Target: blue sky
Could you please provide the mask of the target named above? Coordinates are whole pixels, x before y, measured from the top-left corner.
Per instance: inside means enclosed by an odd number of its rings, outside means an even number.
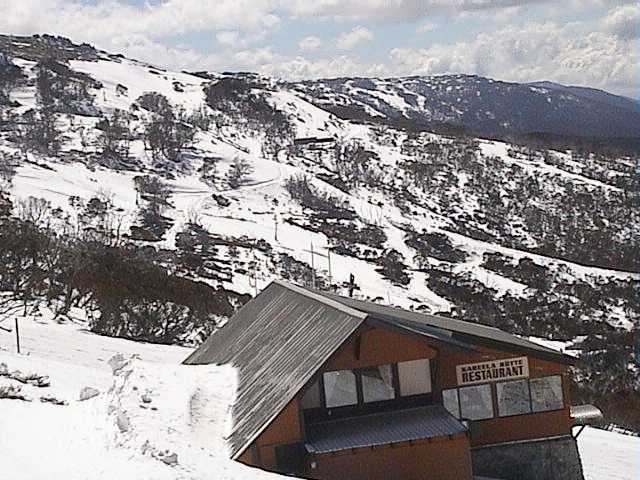
[[[0,32],[19,34],[46,33],[65,35],[76,41],[86,41],[105,49],[171,68],[194,70],[247,70],[290,79],[344,76],[394,76],[420,74],[473,73],[511,81],[547,80],[606,89],[615,93],[638,97],[638,52],[640,9],[637,3],[625,0],[385,0],[119,0],[0,0]]]

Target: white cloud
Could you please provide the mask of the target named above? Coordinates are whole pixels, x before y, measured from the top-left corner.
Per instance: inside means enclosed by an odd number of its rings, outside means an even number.
[[[214,8],[204,8],[201,0],[165,0],[160,3],[146,3],[142,6],[134,6],[115,0],[110,0],[89,4],[74,0],[0,0],[0,31],[17,34],[47,33],[67,36],[76,41],[89,42],[103,49],[153,63],[171,67],[184,68],[198,63],[198,59],[209,64],[215,56],[208,56],[191,49],[165,45],[163,41],[166,37],[195,32],[217,32],[217,40],[226,45],[232,45],[234,38],[239,41],[236,46],[242,47],[261,38],[280,25],[280,17],[273,13],[273,0],[217,0]]]
[[[374,36],[372,32],[368,29],[361,26],[356,26],[350,32],[345,32],[339,35],[336,40],[336,45],[339,49],[348,50],[352,49],[358,44],[363,42],[367,42],[373,40]]]
[[[421,34],[429,32],[437,28],[436,24],[430,21],[426,21],[416,28],[416,33]]]
[[[313,51],[318,49],[322,47],[323,43],[321,39],[315,36],[307,36],[299,41],[298,46],[300,50],[305,51]]]
[[[478,11],[493,10],[517,6],[535,5],[552,1],[550,0],[313,0],[289,0],[287,4],[290,12],[300,17],[331,18],[339,20],[354,21],[370,20],[382,22],[394,22],[419,19],[431,15],[439,13],[457,14],[468,11]]]
[[[391,51],[391,68],[395,74],[409,74],[428,75],[450,73],[472,73],[512,81],[553,80],[561,83],[584,85],[607,89],[624,94],[632,94],[637,87],[637,46],[633,43],[604,32],[587,32],[584,25],[574,23],[565,25],[532,23],[520,28],[510,26],[488,33],[481,33],[472,40],[445,45],[439,44],[424,49],[396,48]]]
[[[604,19],[604,23],[606,30],[622,39],[627,40],[635,39],[640,37],[640,6],[637,4],[631,4],[616,8],[609,13]]]
[[[304,79],[329,78],[355,76],[365,76],[374,77],[385,76],[387,72],[387,68],[383,64],[369,63],[364,63],[355,58],[345,55],[340,55],[335,57],[312,60],[299,56],[292,58],[276,58],[275,61],[264,63],[259,66],[258,70],[265,75],[292,80]]]
[[[237,44],[239,40],[239,32],[236,30],[223,30],[225,31],[220,31],[216,33],[216,38],[217,42],[223,45],[230,46],[238,45]]]
[[[500,17],[510,18],[521,9],[547,0],[217,0],[214,7],[208,8],[199,0],[161,0],[134,6],[121,0],[86,3],[74,0],[0,0],[0,31],[16,34],[48,33],[66,35],[77,41],[86,41],[106,50],[177,69],[250,70],[290,79],[356,75],[386,76],[391,75],[455,73],[475,73],[508,80],[525,81],[544,79],[603,88],[635,96],[638,83],[638,25],[640,18],[638,5],[630,0],[572,0],[571,7],[615,4],[603,18],[564,25],[553,23],[538,23],[501,27]],[[364,20],[387,22],[423,19],[418,31],[429,31],[435,14],[455,13],[460,22],[467,16],[483,14],[489,23],[485,33],[453,43],[431,45],[426,48],[394,48],[386,59],[378,55],[376,62],[365,62],[354,56],[340,54],[334,58],[309,59],[302,56],[284,56],[273,47],[251,48],[280,26],[283,17],[294,23],[294,16],[346,20],[363,19],[363,25],[340,34],[333,46],[347,51],[374,38]],[[224,46],[216,54],[208,55],[194,48],[175,46],[166,39],[193,32],[208,33]],[[310,36],[301,39],[298,45],[302,53],[319,50],[324,45],[320,38]],[[554,5],[548,2],[545,11]]]

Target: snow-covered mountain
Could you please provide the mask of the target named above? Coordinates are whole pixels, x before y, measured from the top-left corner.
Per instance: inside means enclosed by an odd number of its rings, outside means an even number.
[[[90,234],[127,247],[125,259],[74,249],[59,274],[46,276],[36,286],[62,302],[61,312],[76,304],[95,309],[95,329],[112,334],[167,342],[195,340],[187,333],[202,327],[201,323],[163,324],[149,334],[144,320],[151,317],[192,319],[193,309],[226,318],[245,294],[253,294],[277,277],[427,312],[461,316],[546,340],[583,354],[589,367],[576,374],[583,382],[577,394],[590,399],[638,388],[638,372],[631,365],[630,331],[640,316],[638,301],[640,219],[637,204],[637,156],[570,150],[550,150],[463,135],[446,136],[392,122],[364,121],[381,116],[445,122],[461,119],[479,132],[499,126],[520,131],[548,131],[573,134],[622,136],[638,134],[637,111],[615,107],[592,98],[549,86],[518,85],[465,76],[377,80],[361,79],[284,83],[252,74],[187,73],[170,71],[55,37],[0,37],[5,67],[0,66],[0,176],[19,221],[38,223],[69,236]],[[134,247],[165,270],[130,270]],[[23,223],[7,219],[0,241],[9,246]],[[630,407],[611,401],[609,414],[615,420]],[[154,278],[145,294],[132,293],[136,284]],[[0,255],[13,261],[15,251],[0,247]],[[23,267],[0,269],[0,280]],[[333,114],[360,108],[365,116]],[[94,272],[110,272],[107,280],[90,276]],[[208,303],[200,300],[213,292],[220,296]],[[624,418],[630,423],[640,422],[636,414]],[[194,281],[186,294],[184,278]]]
[[[638,138],[640,134],[640,104],[636,101],[594,89],[565,86],[549,82],[523,84],[504,82],[473,75],[442,75],[427,77],[422,76],[383,79],[357,78],[324,79],[293,83],[288,85],[311,102],[346,118],[363,118],[401,120],[410,120],[424,126],[444,123],[465,128],[472,133],[487,135],[526,134],[540,133],[581,137],[627,137]]]

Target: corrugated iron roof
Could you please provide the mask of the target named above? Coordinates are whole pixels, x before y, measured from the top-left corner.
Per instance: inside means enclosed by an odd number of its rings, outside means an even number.
[[[590,404],[583,404],[585,405],[570,406],[570,415],[573,421],[573,425],[589,425],[601,422],[603,418],[603,415],[601,410],[595,406]]]
[[[275,280],[255,298],[242,307],[224,327],[210,336],[202,345],[185,360],[185,364],[230,364],[238,369],[239,379],[237,396],[233,409],[233,425],[229,440],[233,457],[237,458],[274,419],[339,347],[362,325],[368,320],[384,323],[389,326],[457,347],[472,348],[477,339],[489,339],[496,344],[548,356],[557,361],[562,361],[565,356],[555,351],[493,328],[468,322],[412,312],[304,288]]]
[[[524,338],[506,332],[497,328],[473,322],[415,312],[395,307],[392,307],[341,296],[327,292],[316,292],[328,299],[339,302],[346,306],[360,311],[374,317],[411,328],[418,329],[428,327],[450,333],[452,338],[459,341],[473,343],[478,340],[498,345],[522,352],[527,352],[564,363],[573,363],[575,358],[539,344],[530,341]]]
[[[443,407],[439,405],[432,405],[423,407],[405,410],[384,412],[308,425],[307,433],[306,449],[312,453],[327,453],[358,448],[384,445],[459,434],[467,431],[466,427],[456,419]]]
[[[363,322],[366,315],[334,302],[321,301],[314,295],[295,287],[273,282],[259,295],[240,309],[222,329],[209,337],[184,363],[189,364],[230,364],[238,369],[239,379],[237,395],[232,414],[233,426],[228,439],[234,459],[241,454],[286,406],[317,370],[331,355]]]

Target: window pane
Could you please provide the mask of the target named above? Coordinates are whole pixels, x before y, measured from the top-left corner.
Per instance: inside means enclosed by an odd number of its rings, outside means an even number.
[[[509,382],[500,383],[496,384],[497,392],[498,408],[500,416],[505,416],[530,413],[531,409],[528,383],[527,379]]]
[[[421,360],[402,362],[398,363],[398,367],[400,390],[401,396],[406,396],[431,393],[431,376],[429,359]]]
[[[449,390],[443,390],[442,392],[443,400],[443,404],[446,409],[456,418],[460,418],[460,415],[457,389],[453,389]]]
[[[301,401],[301,405],[302,409],[320,408],[321,406],[320,390],[318,381],[315,381],[309,388],[305,393]]]
[[[561,376],[552,376],[543,378],[531,379],[530,383],[532,402],[532,408],[534,412],[546,411],[560,409],[564,407]]]
[[[461,412],[461,418],[471,420],[478,420],[492,418],[493,414],[492,394],[490,385],[484,384],[485,385],[470,386],[459,389]]]
[[[393,383],[393,370],[391,365],[381,365],[383,366],[368,368],[360,370],[362,381],[362,390],[364,402],[371,402],[389,400],[396,398]]]
[[[357,404],[356,378],[353,372],[349,370],[339,371],[327,372],[323,374],[326,403],[326,407],[330,408]]]

